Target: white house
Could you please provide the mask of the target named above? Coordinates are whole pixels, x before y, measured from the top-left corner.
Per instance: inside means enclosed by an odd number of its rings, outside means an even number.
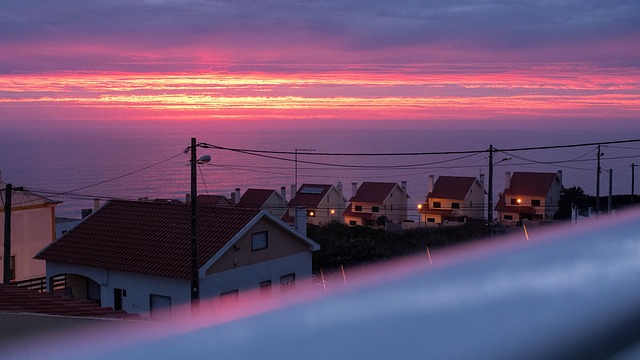
[[[408,197],[405,180],[399,186],[397,183],[375,182],[363,182],[358,188],[357,183],[352,183],[352,191],[353,195],[347,208],[343,213],[346,225],[357,225],[372,226],[376,224],[376,220],[381,216],[385,216],[389,222],[393,223],[400,224],[407,219],[407,201]]]
[[[335,186],[324,184],[303,184],[295,193],[295,197],[290,200],[288,204],[288,213],[283,216],[283,220],[291,223],[294,222],[296,208],[306,208],[306,217],[307,223],[318,225],[326,224],[332,221],[341,221],[343,212],[346,206],[346,200],[342,193],[342,185]]]
[[[484,219],[484,188],[482,178],[472,177],[448,176],[440,176],[434,184],[434,177],[432,174],[429,178],[429,186],[426,198],[419,211],[420,215],[420,223],[427,225],[452,224],[459,224],[463,223],[468,219]]]
[[[240,208],[265,210],[277,217],[281,217],[287,211],[286,188],[282,186],[280,193],[274,190],[268,189],[260,189],[250,188],[246,190],[244,194],[240,197],[240,189],[236,187],[236,191],[232,195],[232,202],[235,198],[235,206]]]
[[[514,172],[512,176],[508,171],[505,175],[505,190],[500,196],[495,209],[498,213],[500,223],[507,226],[520,225],[522,220],[539,221],[551,220],[558,209],[558,203],[563,186],[562,183],[562,171],[555,173],[525,172]]]
[[[35,258],[46,261],[47,278],[66,273],[68,290],[76,298],[93,300],[104,306],[152,317],[167,312],[155,312],[160,309],[173,308],[177,305],[189,303],[191,299],[191,208],[187,204],[171,202],[149,202],[112,200],[38,254]],[[223,298],[237,298],[243,290],[260,289],[263,294],[278,293],[300,283],[311,282],[311,254],[320,246],[266,211],[224,207],[199,206],[197,211],[198,237],[198,269],[201,299],[213,299],[207,304],[212,304]]]

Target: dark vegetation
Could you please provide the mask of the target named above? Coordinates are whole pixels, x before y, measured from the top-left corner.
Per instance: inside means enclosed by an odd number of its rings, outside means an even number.
[[[323,226],[308,225],[308,236],[321,245],[321,249],[313,253],[313,271],[319,273],[320,269],[333,270],[340,268],[340,266],[349,267],[371,263],[426,251],[427,245],[430,250],[456,245],[480,238],[487,234],[483,223],[477,224],[469,223],[459,227],[433,228],[421,228],[397,232],[387,232],[381,229],[358,226],[349,226],[338,222],[334,222]]]
[[[595,209],[596,201],[596,197],[585,193],[583,189],[580,187],[573,186],[562,190],[558,204],[558,210],[553,218],[557,220],[571,219],[571,210],[573,206],[580,211],[587,211],[590,207]],[[636,195],[612,195],[612,208],[617,209],[640,204],[640,196]],[[602,191],[599,200],[599,206],[601,211],[606,211],[608,207],[608,196],[603,196]]]

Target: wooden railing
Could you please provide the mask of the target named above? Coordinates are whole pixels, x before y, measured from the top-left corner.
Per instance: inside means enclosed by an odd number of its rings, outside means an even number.
[[[42,292],[47,292],[46,279],[46,275],[41,277],[33,278],[24,280],[16,281],[11,281],[11,285],[14,285],[18,287],[25,288]],[[66,275],[62,274],[63,275],[58,275],[51,278],[52,284],[52,290],[60,290],[66,288]]]

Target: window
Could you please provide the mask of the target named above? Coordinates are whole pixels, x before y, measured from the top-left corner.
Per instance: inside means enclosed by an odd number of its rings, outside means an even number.
[[[460,204],[458,203],[452,203],[451,205],[452,209],[458,209],[460,208]]]
[[[150,294],[150,315],[152,319],[157,320],[170,320],[171,297],[160,295]]]
[[[531,201],[531,205],[534,206],[541,206],[541,201],[538,199],[532,199]]]
[[[266,249],[268,246],[268,233],[267,231],[263,231],[261,232],[253,233],[252,236],[252,251],[260,250],[262,249]]]
[[[285,275],[281,276],[280,280],[281,290],[284,291],[290,290],[294,288],[295,284],[295,273]]]
[[[511,215],[504,215],[504,220],[513,220],[513,216]]]
[[[427,218],[427,222],[430,223],[435,223],[435,218]]]
[[[372,208],[372,212],[376,213],[379,212],[379,207],[377,206],[373,206]]]
[[[360,205],[356,205],[355,207],[355,211],[362,211],[362,206]]]
[[[267,296],[271,295],[271,288],[272,284],[271,280],[265,280],[267,281],[262,281],[260,284],[260,294],[263,296]]]
[[[355,220],[350,220],[349,223],[349,225],[354,226],[356,226],[357,225],[357,221]]]
[[[433,202],[433,207],[436,208],[441,208],[441,202]]]

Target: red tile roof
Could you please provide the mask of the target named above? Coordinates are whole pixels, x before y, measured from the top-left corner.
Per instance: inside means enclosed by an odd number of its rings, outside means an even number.
[[[325,196],[331,187],[331,185],[313,184],[303,184],[300,188],[296,193],[294,198],[289,201],[288,205],[289,207],[302,206],[309,208],[317,208],[320,202]],[[306,193],[301,190],[306,188],[313,188],[322,189],[322,191],[318,193]]]
[[[48,293],[41,293],[36,291],[5,284],[0,284],[0,311],[18,313],[31,313],[83,317],[133,318],[138,318],[138,315],[130,314],[120,310],[116,311],[111,308],[98,306],[96,303],[84,301],[75,300]]]
[[[275,190],[265,189],[255,189],[249,188],[242,196],[236,206],[240,208],[255,209],[261,209],[265,204],[269,198],[271,196],[275,193],[278,194]]]
[[[224,196],[220,195],[197,195],[197,206],[233,206],[232,202]]]
[[[439,176],[434,186],[433,192],[427,193],[427,198],[459,199],[463,200],[476,180],[475,177],[442,176]]]
[[[399,186],[395,183],[369,182],[363,182],[357,190],[356,195],[351,198],[350,202],[374,203],[378,204],[383,202],[396,186]]]
[[[191,206],[180,203],[166,203],[111,200],[93,214],[85,219],[80,224],[36,255],[36,259],[71,264],[167,277],[186,279],[190,278],[191,232]],[[259,214],[259,210],[203,206],[198,208],[198,252],[200,265],[205,263],[246,225]]]
[[[557,173],[522,172],[514,172],[510,181],[510,187],[504,191],[504,195],[521,195],[542,196],[546,196],[554,181],[558,175]]]

